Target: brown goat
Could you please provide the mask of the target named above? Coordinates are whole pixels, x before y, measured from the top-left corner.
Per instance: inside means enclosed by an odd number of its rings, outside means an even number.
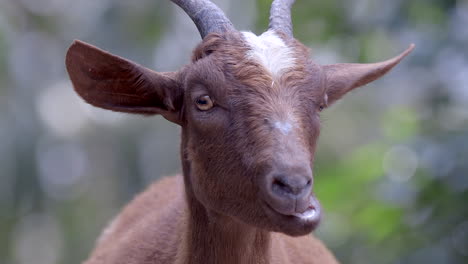
[[[322,243],[309,234],[317,227],[321,214],[320,206],[312,191],[314,154],[320,126],[319,115],[322,110],[353,89],[375,80],[385,74],[413,49],[413,45],[401,55],[383,62],[372,64],[339,64],[322,66],[311,62],[308,49],[293,37],[290,10],[294,0],[275,0],[272,5],[269,30],[259,36],[249,32],[237,32],[221,10],[207,0],[172,0],[184,9],[196,24],[203,40],[193,52],[192,63],[175,72],[158,73],[79,41],[74,42],[67,53],[66,62],[68,72],[77,93],[87,102],[95,106],[115,111],[142,114],[159,114],[182,127],[181,152],[183,175],[161,180],[132,201],[104,232],[87,264],[114,264],[173,263],[182,264],[275,263],[279,264],[300,263],[330,264],[338,262]]]

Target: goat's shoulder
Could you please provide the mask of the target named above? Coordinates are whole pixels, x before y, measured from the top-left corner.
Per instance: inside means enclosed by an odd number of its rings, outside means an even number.
[[[98,243],[104,242],[109,237],[117,235],[128,230],[134,226],[140,221],[149,216],[159,218],[159,216],[164,214],[168,207],[183,194],[182,176],[178,175],[171,177],[165,177],[153,183],[143,192],[139,194],[129,203],[125,207],[122,211],[108,226],[104,231],[98,241]]]
[[[107,227],[98,239],[96,247],[90,258],[86,264],[115,263],[139,264],[142,263],[153,263],[154,259],[160,259],[171,258],[175,253],[176,248],[173,244],[177,243],[178,237],[177,223],[183,214],[186,207],[185,202],[182,176],[178,175],[176,176],[163,178],[149,186],[145,191],[135,197]]]
[[[313,235],[309,235],[297,237],[288,236],[281,233],[273,233],[273,252],[278,252],[284,260],[284,255],[287,259],[285,263],[292,263],[315,264],[338,264],[338,262],[330,251],[326,248],[322,242]]]

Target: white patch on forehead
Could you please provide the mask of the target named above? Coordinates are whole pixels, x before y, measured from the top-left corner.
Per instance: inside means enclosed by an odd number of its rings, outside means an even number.
[[[289,68],[293,67],[295,63],[295,60],[292,48],[286,45],[283,40],[272,31],[266,31],[261,36],[257,36],[251,32],[242,32],[245,39],[250,46],[251,50],[248,55],[256,60],[260,63],[271,73],[273,77],[280,77],[282,73]]]
[[[290,133],[293,127],[289,122],[284,122],[276,121],[273,125],[276,129],[280,130],[284,135],[286,135]]]

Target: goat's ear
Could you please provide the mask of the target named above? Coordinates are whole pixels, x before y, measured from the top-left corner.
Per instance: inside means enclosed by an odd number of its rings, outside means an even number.
[[[415,45],[411,44],[409,48],[398,56],[383,62],[367,64],[361,64],[345,63],[322,66],[326,75],[326,96],[328,99],[328,104],[332,104],[350,91],[356,88],[367,84],[378,79],[388,72],[413,50]]]
[[[111,54],[86,43],[76,40],[70,47],[66,56],[66,67],[75,90],[86,102],[97,107],[120,112],[132,113],[149,115],[156,114],[160,114],[170,121],[180,124],[179,116],[179,111],[181,110],[183,89],[177,79],[177,73],[173,72],[169,73],[158,73],[130,61]]]

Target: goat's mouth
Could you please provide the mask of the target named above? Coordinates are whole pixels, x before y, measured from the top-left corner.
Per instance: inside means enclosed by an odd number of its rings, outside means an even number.
[[[283,212],[276,209],[267,202],[265,200],[265,210],[270,219],[274,222],[276,227],[274,231],[278,231],[289,235],[296,236],[305,235],[311,232],[316,229],[319,224],[321,217],[321,208],[317,200],[311,194],[309,205],[305,211],[301,212]]]
[[[320,209],[313,207],[308,207],[305,212],[299,213],[294,213],[288,216],[293,216],[298,218],[302,221],[306,222],[310,221],[314,221],[321,216],[319,216],[320,212]]]

